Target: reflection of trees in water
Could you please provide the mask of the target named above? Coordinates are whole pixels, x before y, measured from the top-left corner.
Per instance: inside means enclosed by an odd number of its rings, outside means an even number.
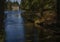
[[[25,23],[25,32],[26,42],[32,41],[31,42],[33,41],[33,24],[31,23]]]

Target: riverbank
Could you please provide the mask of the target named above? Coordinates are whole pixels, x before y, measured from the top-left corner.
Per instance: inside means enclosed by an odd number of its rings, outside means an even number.
[[[5,38],[5,31],[3,29],[0,33],[0,42],[4,42]]]
[[[52,42],[52,41],[55,42],[57,40],[57,38],[60,38],[55,34],[57,31],[56,30],[57,27],[55,27],[56,25],[55,24],[56,24],[56,14],[54,15],[54,12],[52,12],[50,15],[47,11],[48,14],[43,15],[41,18],[37,16],[35,13],[28,12],[24,13],[22,15],[23,18],[24,18],[24,25],[25,25],[26,32],[27,34],[26,35],[29,34],[30,36],[29,37],[32,37],[33,36],[34,37],[34,33],[36,34],[37,33],[37,35],[38,37],[37,37],[39,39],[38,41],[46,41],[46,42]],[[35,28],[36,29],[35,32],[33,32]],[[33,32],[33,35],[32,32]],[[31,31],[31,30],[33,30]],[[35,32],[37,32],[35,33]],[[31,39],[33,41],[33,40]],[[55,19],[54,19],[55,18]],[[37,22],[36,22],[37,21]],[[36,23],[35,22],[36,22]],[[55,28],[55,29],[54,28]],[[29,32],[28,32],[29,31]],[[27,33],[28,32],[28,33]],[[27,39],[28,40],[28,39]]]

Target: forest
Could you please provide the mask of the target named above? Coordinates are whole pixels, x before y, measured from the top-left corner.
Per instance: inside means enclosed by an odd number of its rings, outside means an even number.
[[[22,0],[21,2],[21,6],[20,6],[22,10],[26,10],[24,11],[26,12],[22,13],[22,17],[24,17],[25,25],[26,29],[25,27],[26,31],[26,36],[27,34],[26,38],[26,42],[57,42],[59,40],[60,36],[59,37],[60,29],[57,19],[57,15],[58,17],[57,12],[57,7],[56,3],[57,5],[57,0]],[[38,36],[35,38],[37,39],[32,38],[35,37],[34,35]],[[59,23],[60,23],[60,22],[59,21]],[[58,26],[57,27],[57,25],[58,25]]]
[[[26,42],[59,42],[60,40],[59,41],[60,37],[60,33],[59,35],[60,31],[60,26],[59,28],[60,21],[59,16],[60,16],[58,12],[57,14],[57,8],[56,3],[57,5],[57,0],[22,0],[21,2],[20,9],[25,10],[25,12],[21,14],[24,20],[25,24],[24,23],[25,27],[26,35],[25,34],[26,40]],[[4,37],[5,39],[4,35],[5,36],[4,28],[4,24],[3,20],[5,19],[4,10],[9,9],[7,10],[11,10],[11,6],[10,8],[11,5],[17,3],[15,4],[20,5],[16,2],[12,3],[11,2],[7,2],[4,0],[0,0],[0,42],[4,42]],[[9,8],[6,7],[9,5]],[[59,4],[59,3],[58,2],[58,4]],[[36,38],[35,39],[35,37],[36,37]]]

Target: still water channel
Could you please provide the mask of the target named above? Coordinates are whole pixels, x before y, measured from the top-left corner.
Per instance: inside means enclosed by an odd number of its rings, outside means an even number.
[[[4,22],[5,22],[5,30],[6,34],[5,38],[5,42],[24,42],[25,39],[24,34],[24,27],[23,18],[21,16],[22,11],[5,11],[6,18]]]

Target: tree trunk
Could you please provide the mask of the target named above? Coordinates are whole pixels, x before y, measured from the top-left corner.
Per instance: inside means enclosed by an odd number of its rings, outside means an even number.
[[[5,0],[0,0],[0,42],[4,42],[4,16],[5,18],[4,14],[5,2]]]

